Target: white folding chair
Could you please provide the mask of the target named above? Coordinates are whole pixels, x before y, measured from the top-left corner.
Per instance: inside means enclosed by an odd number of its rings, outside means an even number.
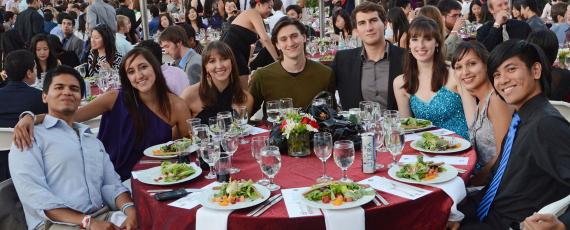
[[[0,151],[6,151],[10,150],[12,142],[12,138],[14,130],[13,128],[0,128]]]
[[[551,99],[550,103],[557,109],[558,109],[562,116],[566,118],[569,122],[570,120],[570,103],[569,103],[562,101],[552,101]]]
[[[559,200],[548,205],[539,210],[538,213],[543,214],[553,214],[557,216],[564,214],[570,204],[570,195],[569,195]]]
[[[101,114],[100,116],[94,118],[90,120],[83,122],[83,124],[87,125],[91,128],[93,129],[94,128],[99,128],[99,127],[101,120],[101,116],[102,118]]]

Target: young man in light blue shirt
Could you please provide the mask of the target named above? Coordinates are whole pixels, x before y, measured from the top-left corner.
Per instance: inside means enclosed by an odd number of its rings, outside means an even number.
[[[91,131],[87,125],[72,122],[74,115],[81,101],[85,86],[78,72],[68,66],[59,66],[45,76],[42,98],[48,106],[48,113],[43,122],[35,127],[32,147],[21,151],[13,144],[9,156],[10,170],[16,190],[24,208],[28,229],[61,229],[62,226],[67,225],[72,228],[99,229],[112,229],[113,225],[128,229],[137,228],[136,212],[128,191],[122,184],[102,144]],[[122,213],[108,211],[120,209]]]

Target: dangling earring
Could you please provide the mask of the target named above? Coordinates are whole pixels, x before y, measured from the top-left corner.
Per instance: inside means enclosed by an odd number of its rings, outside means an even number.
[[[439,53],[439,48],[440,47],[436,46],[435,51],[436,54]]]

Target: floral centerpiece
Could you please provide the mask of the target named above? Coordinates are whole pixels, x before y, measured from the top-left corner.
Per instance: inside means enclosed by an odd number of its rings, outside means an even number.
[[[305,114],[287,113],[282,120],[280,126],[280,130],[283,136],[287,139],[288,155],[298,157],[310,155],[310,133],[314,132],[318,132],[319,126],[316,120],[309,114]]]

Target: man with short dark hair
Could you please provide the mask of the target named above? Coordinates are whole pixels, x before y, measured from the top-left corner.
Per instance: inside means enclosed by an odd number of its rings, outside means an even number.
[[[483,44],[490,52],[497,45],[510,39],[518,39],[523,40],[527,38],[531,31],[529,25],[525,22],[514,19],[509,19],[510,11],[510,7],[509,0],[487,0],[488,11],[493,15],[493,20],[486,23],[477,30],[477,40]]]
[[[287,16],[293,19],[299,20],[300,21],[301,20],[303,15],[302,12],[302,8],[298,5],[291,5],[287,7],[285,12]],[[315,30],[309,25],[305,25],[306,33],[307,37],[309,38],[317,35]]]
[[[37,125],[34,129],[32,147],[20,151],[13,143],[9,156],[10,169],[14,185],[24,209],[28,229],[43,229],[54,230],[59,229],[131,229],[137,228],[136,210],[127,188],[123,186],[103,145],[91,131],[88,125],[73,122],[73,118],[79,106],[85,87],[81,76],[73,68],[63,65],[49,71],[45,77],[42,98],[48,106],[48,113],[41,124]],[[120,212],[110,210],[120,210]]]
[[[444,22],[445,42],[445,48],[446,54],[445,56],[446,60],[451,60],[451,58],[455,52],[456,48],[463,40],[459,35],[458,32],[464,25],[465,21],[461,14],[461,4],[455,0],[442,0],[438,3],[437,7],[440,11],[442,15],[442,21]]]
[[[41,91],[35,88],[30,86],[34,84],[36,80],[36,69],[34,60],[34,56],[29,50],[17,50],[8,54],[5,58],[3,66],[6,72],[8,84],[0,89],[0,100],[3,104],[0,107],[0,127],[14,127],[18,120],[19,115],[25,111],[30,111],[36,114],[47,113],[47,106],[41,101]],[[8,161],[8,151],[2,151],[0,154],[0,182],[9,178]]]
[[[359,102],[365,100],[378,102],[385,108],[392,109],[397,109],[397,105],[395,99],[393,91],[393,81],[398,75],[402,74],[403,64],[404,50],[391,44],[385,40],[384,36],[385,26],[387,21],[384,9],[380,5],[370,2],[364,2],[355,8],[351,18],[355,24],[358,36],[362,41],[363,46],[357,48],[345,50],[341,50],[337,52],[331,66],[336,78],[336,88],[338,91],[341,105],[343,110],[359,107]]]
[[[551,30],[555,33],[558,41],[559,47],[563,47],[566,42],[566,32],[570,27],[567,20],[565,16],[566,16],[567,12],[570,13],[567,9],[568,9],[568,3],[562,2],[558,2],[552,6],[551,11],[552,18],[554,23],[550,29]]]
[[[65,14],[61,19],[61,30],[63,34],[63,36],[61,39],[64,50],[73,52],[78,56],[76,57],[80,58],[82,53],[83,53],[83,45],[84,45],[82,40],[74,34],[75,21],[73,17],[69,14]]]
[[[524,221],[525,229],[538,229],[541,225],[550,229],[565,229],[565,226],[570,226],[570,210],[559,216],[560,222],[552,214],[529,217],[545,206],[566,197],[570,192],[570,141],[570,124],[549,102],[547,97],[550,91],[550,67],[541,49],[536,45],[525,41],[509,40],[497,46],[490,54],[487,72],[494,89],[507,104],[515,108],[511,124],[501,146],[501,153],[491,171],[492,181],[480,191],[470,194],[458,207],[466,215],[460,226],[465,229],[520,229],[520,223]]]
[[[28,8],[20,13],[17,17],[14,27],[15,30],[19,33],[21,38],[23,39],[25,44],[29,45],[32,38],[36,35],[44,32],[43,28],[44,24],[44,20],[42,16],[37,12],[40,6],[40,0],[26,0],[27,5],[28,3]]]
[[[185,31],[182,27],[178,26],[170,26],[163,31],[160,36],[159,39],[161,47],[164,49],[166,54],[172,57],[175,61],[174,65],[179,67],[181,69],[185,71],[188,76],[189,81],[190,85],[196,84],[200,81],[202,73],[202,69],[201,65],[202,59],[201,55],[197,53],[189,47],[188,40]]]
[[[283,2],[280,0],[274,0],[273,3],[273,15],[267,18],[268,23],[269,27],[269,32],[271,32],[279,20],[283,17],[287,16],[287,15],[283,13]]]
[[[536,0],[520,0],[521,6],[521,13],[523,17],[529,25],[532,31],[546,30],[548,29],[545,24],[543,20],[537,15],[538,9],[538,5]]]

